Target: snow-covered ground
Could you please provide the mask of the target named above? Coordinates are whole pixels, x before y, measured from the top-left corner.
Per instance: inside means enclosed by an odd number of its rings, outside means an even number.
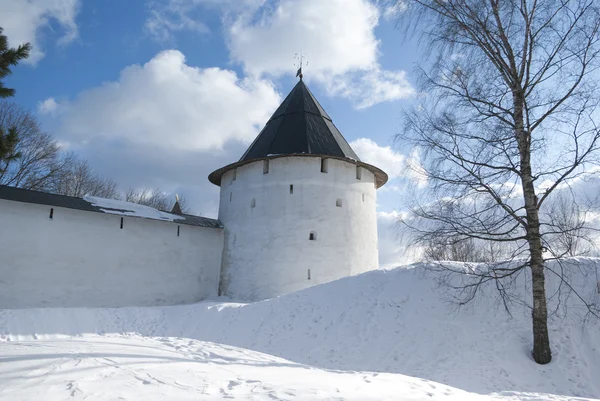
[[[133,336],[122,337],[91,337],[63,340],[42,340],[9,344],[0,359],[0,398],[4,400],[178,400],[218,400],[229,399],[252,400],[448,400],[482,401],[491,399],[429,381],[396,374],[384,374],[325,370],[295,363],[265,354],[230,346],[179,338],[153,338]]]
[[[0,399],[66,399],[73,392],[75,399],[158,399],[162,395],[167,399],[358,399],[387,399],[410,400],[452,399],[571,400],[575,397],[600,398],[600,325],[591,319],[584,325],[574,296],[560,298],[560,313],[569,305],[569,317],[553,314],[549,323],[554,359],[548,366],[534,364],[529,354],[531,347],[530,311],[525,307],[514,306],[511,317],[495,303],[493,293],[485,294],[468,307],[460,310],[443,299],[433,280],[417,265],[412,268],[374,271],[258,303],[238,304],[215,300],[192,305],[148,308],[90,309],[83,308],[0,310],[0,370]],[[580,293],[588,297],[596,297],[600,260],[586,259],[572,262],[579,278],[573,281]],[[552,307],[559,301],[550,278],[548,291]]]

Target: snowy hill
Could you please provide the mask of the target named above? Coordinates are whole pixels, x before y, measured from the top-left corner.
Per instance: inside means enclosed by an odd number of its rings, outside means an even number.
[[[496,393],[514,399],[564,399],[524,393],[535,393],[582,397],[600,398],[600,325],[592,320],[582,325],[581,312],[574,297],[560,297],[560,307],[549,323],[554,359],[549,365],[539,366],[530,359],[531,333],[528,308],[516,306],[512,310],[512,318],[495,303],[493,291],[485,294],[469,307],[459,310],[444,300],[431,277],[423,273],[422,264],[411,267],[374,271],[254,304],[240,304],[217,301],[174,307],[103,309],[37,309],[0,311],[0,339],[26,345],[13,352],[24,356],[32,346],[51,354],[55,343],[86,347],[90,345],[63,341],[70,336],[85,336],[81,341],[95,338],[102,342],[105,337],[86,335],[137,333],[143,336],[168,337],[167,342],[186,342],[172,337],[220,343],[269,354],[297,363],[311,365],[326,377],[328,369],[396,373],[382,376],[381,389],[387,389],[385,380],[410,386],[420,382],[400,375],[409,375],[480,394]],[[600,260],[585,259],[571,261],[580,278],[573,281],[585,295],[595,294]],[[551,304],[558,302],[555,283],[549,278],[548,292],[552,297]],[[192,341],[198,352],[209,345]],[[561,317],[564,306],[569,306],[570,317]],[[359,397],[340,395],[340,399],[368,399]],[[13,399],[4,394],[0,383],[0,399]],[[139,342],[146,341],[140,337],[132,337]],[[391,391],[400,394],[400,386]],[[156,345],[159,340],[146,339]],[[261,354],[255,358],[272,358]]]
[[[185,339],[168,338],[114,337],[113,336],[21,343],[19,347],[11,347],[0,358],[0,399],[12,400],[145,400],[221,400],[226,399],[261,400],[399,400],[422,401],[438,400],[459,401],[492,401],[491,397],[477,395],[425,380],[399,375],[325,370],[298,364],[265,354],[239,348]]]

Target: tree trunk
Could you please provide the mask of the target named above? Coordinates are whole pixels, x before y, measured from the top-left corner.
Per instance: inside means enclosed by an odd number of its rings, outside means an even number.
[[[515,128],[520,154],[521,167],[520,172],[526,213],[527,231],[527,238],[530,254],[530,265],[532,276],[533,307],[532,312],[533,334],[533,359],[540,364],[547,364],[552,360],[547,324],[547,303],[545,291],[545,278],[542,243],[541,238],[538,205],[532,174],[530,145],[532,136],[525,129],[523,122],[523,111],[524,99],[521,92],[517,91],[514,96],[515,112]]]
[[[540,231],[539,217],[537,207],[537,199],[535,195],[533,182],[530,175],[522,178],[527,218],[527,235],[530,253],[530,265],[532,276],[533,307],[532,312],[533,334],[533,357],[536,362],[540,364],[545,364],[550,362],[552,357],[551,353],[547,323],[547,303],[545,291],[545,280],[544,263],[542,255],[542,247]]]

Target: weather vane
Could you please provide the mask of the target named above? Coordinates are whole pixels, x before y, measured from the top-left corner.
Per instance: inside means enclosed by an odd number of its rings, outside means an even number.
[[[297,65],[298,69],[295,77],[299,77],[301,81],[303,77],[303,75],[302,70],[303,66],[307,66],[309,62],[304,62],[303,55],[302,51],[301,53],[295,53],[294,57],[297,61]]]

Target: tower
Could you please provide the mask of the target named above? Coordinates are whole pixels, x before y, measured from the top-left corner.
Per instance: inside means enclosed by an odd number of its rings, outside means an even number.
[[[385,172],[360,160],[305,84],[301,78],[238,162],[230,164],[209,174],[209,181],[221,187],[220,196],[219,219],[223,224],[225,237],[221,272],[220,293],[233,298],[250,301],[265,299],[377,268],[378,260],[376,208],[376,189],[384,185],[388,178]]]

